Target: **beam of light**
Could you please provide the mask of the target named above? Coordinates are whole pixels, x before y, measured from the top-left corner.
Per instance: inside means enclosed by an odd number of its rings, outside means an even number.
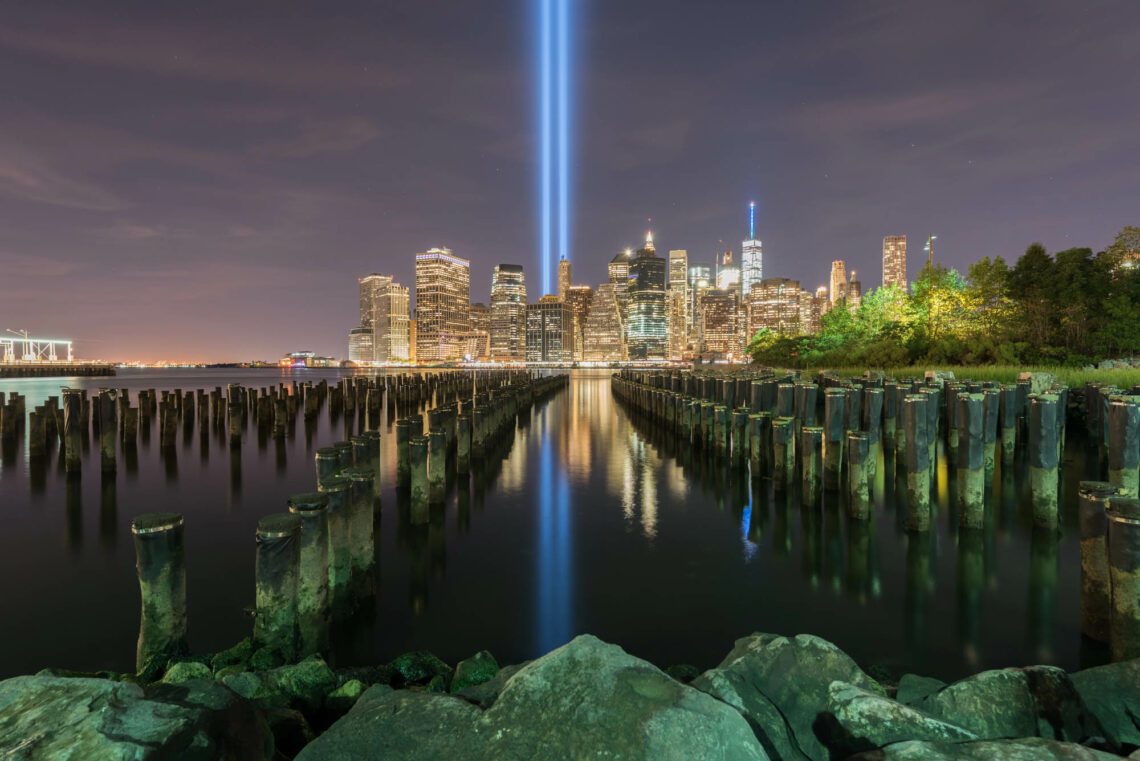
[[[756,203],[752,201],[749,206],[749,240],[755,240],[755,215]]]
[[[569,202],[569,135],[570,131],[569,108],[569,89],[570,85],[569,52],[570,37],[569,28],[569,7],[571,0],[557,0],[557,99],[558,117],[557,121],[558,141],[558,218],[559,241],[558,250],[560,259],[569,259],[569,235],[570,225]],[[545,285],[547,293],[550,285]]]
[[[552,100],[553,17],[552,8],[554,0],[539,0],[540,94],[540,248],[541,294],[549,293],[552,232],[552,131],[553,127]]]

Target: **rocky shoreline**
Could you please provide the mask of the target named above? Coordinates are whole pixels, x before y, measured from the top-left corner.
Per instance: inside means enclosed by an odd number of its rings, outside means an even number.
[[[792,637],[758,633],[740,639],[717,667],[701,673],[683,666],[665,671],[587,634],[531,662],[502,667],[485,651],[452,667],[427,652],[408,653],[383,666],[333,670],[319,656],[286,665],[270,650],[255,651],[248,640],[219,654],[174,662],[154,682],[117,674],[82,675],[49,670],[0,682],[0,757],[18,759],[302,759],[550,759],[598,757],[621,759],[1079,759],[1140,758],[1140,659],[1069,673],[1049,665],[986,671],[950,684],[908,673],[895,684],[878,683],[835,645],[809,634]]]

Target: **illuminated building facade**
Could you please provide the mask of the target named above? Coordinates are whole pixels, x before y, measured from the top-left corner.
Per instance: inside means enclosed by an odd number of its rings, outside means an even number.
[[[907,239],[905,235],[896,235],[883,237],[882,260],[883,271],[882,280],[882,286],[898,286],[905,291],[908,285],[907,276]]]
[[[627,358],[623,319],[620,306],[613,282],[600,285],[592,300],[586,322],[586,328],[583,340],[583,359],[587,361],[601,362],[608,361],[620,361]]]
[[[721,261],[716,274],[716,288],[722,290],[733,290],[740,293],[740,286],[741,272],[739,266],[734,264],[733,257],[731,250],[726,250],[721,258]]]
[[[586,325],[594,295],[593,289],[589,286],[579,285],[569,287],[565,301],[570,312],[573,331],[572,359],[581,361],[584,357]]]
[[[571,262],[567,259],[560,259],[558,266],[558,271],[557,275],[558,283],[558,298],[564,300],[566,299],[569,290],[572,285]]]
[[[700,330],[703,353],[733,357],[738,357],[742,350],[742,338],[740,320],[740,306],[739,295],[735,289],[707,289],[702,295],[700,301]]]
[[[639,250],[629,265],[628,315],[626,322],[626,342],[630,360],[664,360],[668,353],[668,321],[666,295],[667,265],[665,260],[656,256],[651,234],[647,234],[645,246]]]
[[[821,321],[823,306],[826,302],[826,292],[814,294],[806,291],[802,291],[799,298],[801,333],[806,334],[818,334],[821,329]]]
[[[515,264],[500,264],[495,267],[492,278],[490,313],[490,352],[492,359],[502,361],[522,361],[525,357],[527,291],[523,267]]]
[[[416,255],[416,285],[415,314],[417,330],[416,343],[416,355],[419,362],[450,361],[461,359],[465,352],[470,320],[470,261],[454,255],[448,248],[434,248]]]
[[[371,274],[359,279],[360,291],[360,327],[350,332],[350,360],[358,362],[379,362],[406,361],[409,357],[409,289],[396,283],[391,276]]]
[[[630,266],[633,256],[631,249],[627,249],[617,254],[610,262],[608,266],[609,283],[613,285],[613,292],[624,320],[627,311],[630,270]]]
[[[847,280],[845,262],[842,260],[834,260],[831,266],[829,288],[829,299],[830,305],[834,305],[836,302],[846,298]]]
[[[747,336],[752,336],[761,329],[767,329],[782,335],[797,335],[803,332],[801,312],[801,300],[803,292],[799,281],[785,278],[770,278],[761,281],[752,287],[746,298],[748,309],[748,325]],[[805,294],[810,298],[812,294]]]
[[[571,360],[573,351],[573,326],[569,306],[556,295],[545,295],[536,303],[526,305],[526,361],[531,362],[567,362]]]
[[[743,297],[747,297],[753,285],[761,283],[763,276],[763,257],[762,244],[755,234],[755,222],[756,204],[752,202],[749,206],[749,239],[742,241],[741,258],[741,290]]]
[[[700,297],[704,291],[714,286],[712,274],[712,268],[706,265],[694,265],[689,267],[688,272],[689,305],[688,309],[690,341],[699,343],[699,305]]]
[[[861,282],[858,278],[855,270],[851,270],[847,288],[846,303],[849,310],[853,312],[857,311],[861,303],[862,290],[861,289]]]
[[[470,318],[470,329],[467,344],[467,355],[476,360],[485,360],[490,357],[490,310],[488,306],[482,303],[475,303],[471,305]]]

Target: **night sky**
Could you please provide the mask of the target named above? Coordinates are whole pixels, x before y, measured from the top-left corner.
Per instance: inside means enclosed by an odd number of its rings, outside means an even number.
[[[494,263],[522,263],[537,299],[535,12],[527,0],[417,2],[399,3],[5,3],[0,20],[0,327],[75,338],[82,357],[121,360],[273,360],[288,350],[309,349],[343,358],[349,329],[357,322],[357,276],[379,270],[413,286],[413,254],[441,244],[472,260],[472,298],[486,301]],[[575,11],[572,257],[576,282],[598,284],[612,255],[653,229],[659,251],[688,248],[691,262],[711,262],[717,249],[741,246],[748,200],[756,200],[766,276],[796,277],[810,288],[825,282],[831,259],[845,258],[867,287],[879,285],[882,235],[907,233],[913,277],[926,234],[938,233],[938,260],[961,268],[984,254],[1014,258],[1037,239],[1052,251],[1078,245],[1103,249],[1123,225],[1140,223],[1140,2],[843,3],[579,0]]]

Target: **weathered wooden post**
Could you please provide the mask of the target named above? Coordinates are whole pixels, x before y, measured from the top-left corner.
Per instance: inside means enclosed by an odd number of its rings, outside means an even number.
[[[1123,495],[1134,498],[1140,496],[1140,397],[1116,397],[1111,400],[1109,406],[1108,431],[1109,440],[1108,449],[1108,481],[1119,487]]]
[[[428,439],[420,434],[409,440],[409,461],[410,475],[411,519],[413,524],[427,523],[429,517],[428,454]]]
[[[289,512],[299,517],[301,521],[297,601],[297,609],[300,653],[302,657],[322,652],[326,649],[328,637],[329,595],[329,546],[328,513],[329,498],[327,494],[317,492],[295,495],[288,500]]]
[[[823,455],[823,443],[824,429],[816,426],[803,426],[801,430],[799,451],[801,468],[801,501],[803,505],[810,506],[815,505],[819,497],[821,476],[820,471],[821,460]]]
[[[297,658],[299,568],[302,521],[298,515],[284,513],[263,517],[258,522],[256,532],[255,595],[255,614],[253,636],[255,647],[267,647],[275,649],[289,662]]]
[[[327,496],[328,554],[328,575],[329,595],[335,609],[342,609],[351,596],[352,578],[352,561],[351,510],[350,504],[352,483],[348,476],[337,473],[326,478],[319,486],[320,492]]]
[[[1107,512],[1109,525],[1107,538],[1109,567],[1112,591],[1112,604],[1110,624],[1110,649],[1114,662],[1140,657],[1140,500],[1124,497],[1110,497]]]
[[[868,519],[870,512],[870,484],[873,459],[870,448],[871,437],[868,433],[852,431],[847,436],[848,470],[848,484],[849,490],[848,513],[850,517],[859,520]]]
[[[714,406],[714,425],[713,430],[714,446],[713,448],[717,457],[721,458],[725,457],[728,452],[729,442],[729,415],[728,408],[723,405],[719,404]]]
[[[1079,487],[1079,524],[1081,579],[1080,608],[1081,612],[1081,633],[1094,641],[1109,642],[1111,600],[1111,584],[1108,565],[1107,544],[1108,520],[1106,510],[1110,498],[1120,496],[1118,488],[1110,483],[1095,481],[1081,481]]]
[[[131,527],[136,553],[136,570],[140,588],[141,606],[140,628],[136,654],[136,669],[139,674],[157,676],[171,659],[188,653],[187,633],[186,579],[183,540],[183,516],[171,513],[141,514],[132,521]]]
[[[467,474],[470,468],[470,460],[472,437],[472,422],[471,415],[465,412],[457,416],[457,472],[462,475]]]
[[[786,488],[792,481],[794,474],[796,453],[795,451],[794,422],[790,417],[777,417],[772,424],[773,478],[776,488]]]
[[[985,471],[983,394],[977,393],[958,393],[954,395],[957,411],[955,416],[957,425],[957,482],[959,502],[959,521],[963,528],[981,528],[984,522],[985,502]]]
[[[103,472],[111,473],[116,471],[116,438],[117,428],[115,391],[105,389],[100,391],[97,398],[100,430],[101,466]]]
[[[1029,412],[1029,471],[1034,523],[1040,527],[1052,528],[1058,525],[1058,457],[1056,416],[1057,412],[1057,396],[1049,394],[1038,394],[1030,397]]]
[[[847,393],[844,388],[833,387],[825,389],[823,429],[825,441],[824,450],[824,486],[831,491],[839,488],[843,463],[843,443],[846,433],[846,409],[845,404]]]
[[[904,397],[903,414],[905,431],[906,451],[907,505],[906,525],[908,530],[925,531],[929,529],[931,520],[930,511],[930,503],[929,434],[927,413],[928,397],[922,394],[911,394]]]
[[[427,473],[429,502],[435,504],[443,503],[446,493],[446,474],[447,452],[446,433],[438,427],[431,430],[428,435],[428,469]]]
[[[749,415],[749,449],[751,478],[760,478],[769,474],[771,441],[771,412],[757,412]]]
[[[999,422],[1001,430],[1002,462],[1012,462],[1016,451],[1019,416],[1020,418],[1019,389],[1016,385],[1007,384],[1000,387]]]
[[[983,395],[983,443],[985,476],[987,480],[992,479],[995,470],[996,456],[996,445],[999,427],[1000,400],[1001,396],[999,389],[995,388],[987,388],[982,391]]]
[[[44,413],[41,408],[37,407],[28,415],[28,447],[29,457],[33,459],[39,459],[45,456],[46,452],[46,434],[44,426]]]
[[[748,412],[742,408],[732,411],[732,460],[737,466],[742,467],[748,463]]]
[[[65,469],[67,473],[72,475],[79,474],[82,468],[82,460],[81,396],[78,390],[66,389],[63,392],[63,433]]]

